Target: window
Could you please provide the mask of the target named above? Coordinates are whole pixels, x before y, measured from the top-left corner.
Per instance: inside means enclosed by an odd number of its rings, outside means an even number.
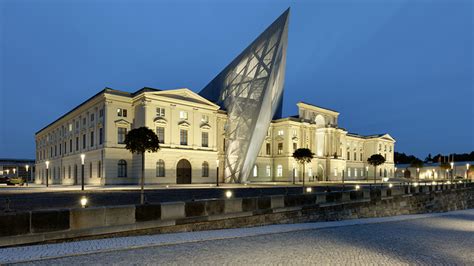
[[[180,145],[188,145],[188,139],[187,130],[181,129],[180,132]]]
[[[278,155],[281,155],[283,152],[283,143],[278,143]]]
[[[348,150],[347,155],[347,160],[350,160],[350,152]]]
[[[62,144],[59,144],[59,155],[61,155],[62,149]]]
[[[54,148],[54,156],[57,156],[57,145],[55,145]]]
[[[90,134],[90,146],[93,147],[94,145],[94,131],[91,131]]]
[[[160,144],[164,143],[165,135],[165,128],[163,127],[157,127],[156,129],[156,133]]]
[[[388,170],[384,169],[384,177],[387,177],[387,171]]]
[[[271,176],[271,169],[270,165],[267,165],[266,168],[266,176],[269,177]]]
[[[93,173],[92,168],[92,162],[90,162],[89,169],[89,178],[92,178],[92,171]]]
[[[283,136],[284,135],[284,131],[282,130],[278,130],[277,135],[279,136]]]
[[[254,165],[253,172],[253,177],[257,177],[258,175],[258,169],[257,165]]]
[[[68,166],[68,177],[70,180],[71,176],[71,166]]]
[[[209,136],[208,132],[202,132],[202,147],[208,147],[208,137],[209,139],[208,135]]]
[[[69,152],[72,153],[72,148],[73,150],[72,146],[73,148],[72,139],[70,139],[69,142]]]
[[[183,120],[187,120],[188,118],[188,112],[184,111],[180,111],[180,119]]]
[[[84,128],[86,125],[86,117],[84,117],[83,120],[83,121],[82,123]]]
[[[124,144],[126,133],[127,135],[127,128],[122,127],[118,127],[118,144]]]
[[[165,164],[164,160],[161,159],[157,161],[156,166],[156,177],[165,177]]]
[[[297,149],[297,143],[294,142],[293,145],[293,150],[296,151]]]
[[[312,177],[313,175],[312,169],[311,166],[308,170],[308,177]]]
[[[270,143],[266,143],[266,155],[271,155],[271,147]]]
[[[277,177],[282,177],[283,173],[283,169],[282,165],[278,165],[277,168]]]
[[[382,177],[382,169],[379,169],[379,176]]]
[[[122,117],[127,117],[127,109],[118,108],[117,111],[117,116]]]
[[[208,161],[207,163],[206,161],[202,163],[202,177],[209,177],[209,166]]]
[[[99,128],[99,145],[103,144],[103,128]]]
[[[104,115],[104,109],[103,108],[99,110],[99,116],[101,119]]]
[[[72,123],[69,123],[68,126],[68,130],[71,131],[72,131]]]
[[[297,130],[295,129],[294,128],[292,132],[293,132],[292,136],[293,134],[293,137],[297,137]]]
[[[98,161],[97,166],[97,177],[99,178],[101,177],[101,173],[102,169],[101,161]]]
[[[351,177],[351,168],[348,168],[347,171],[347,176],[350,177]]]
[[[86,134],[83,134],[83,138],[82,142],[83,140],[83,146],[82,144],[83,147],[81,148],[85,149],[86,147]]]
[[[363,159],[363,155],[364,154],[360,153],[360,161],[364,160]]]
[[[93,112],[90,116],[90,121],[93,122],[95,118],[95,116]]]
[[[358,153],[354,152],[354,161],[358,160],[357,159],[357,154]]]
[[[358,173],[357,175],[357,169],[354,169],[354,177],[357,177]]]
[[[76,124],[76,131],[80,130],[79,129],[79,122],[77,119]]]
[[[63,153],[66,154],[67,152],[67,142],[64,142],[63,150],[64,148]]]
[[[165,117],[165,109],[163,108],[158,108],[160,107],[156,108],[156,116],[159,117]]]
[[[208,123],[209,121],[209,116],[207,115],[202,115],[201,120],[202,123]]]
[[[125,160],[119,160],[118,163],[118,177],[127,177],[127,164]]]
[[[80,150],[79,149],[79,137],[76,137],[76,151]]]
[[[77,179],[78,175],[78,168],[76,164],[74,167],[74,178]]]

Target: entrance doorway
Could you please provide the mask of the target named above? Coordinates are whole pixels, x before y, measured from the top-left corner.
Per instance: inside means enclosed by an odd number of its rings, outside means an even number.
[[[191,184],[191,165],[189,161],[185,159],[182,159],[178,162],[177,167],[177,178],[176,183],[179,184]]]

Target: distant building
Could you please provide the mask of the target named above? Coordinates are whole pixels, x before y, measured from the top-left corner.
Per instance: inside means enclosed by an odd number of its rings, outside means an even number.
[[[449,164],[449,168],[442,168],[440,163],[427,163],[423,164],[423,167],[413,167],[409,164],[396,164],[396,177],[405,177],[414,179],[425,180],[452,179],[450,177],[459,178],[470,179],[474,179],[474,161],[453,162],[453,169]]]
[[[300,167],[291,156],[296,148],[306,147],[315,152],[316,158],[306,168],[308,180],[317,180],[365,179],[375,175],[366,162],[372,154],[381,153],[388,161],[377,169],[376,178],[391,177],[394,171],[393,156],[395,140],[388,134],[365,136],[349,133],[344,129],[338,127],[338,112],[302,102],[298,103],[298,116],[281,118],[281,111],[284,82],[289,14],[288,9],[258,37],[198,94],[188,89],[162,90],[144,88],[133,93],[106,88],[36,133],[36,183],[44,183],[48,175],[50,184],[79,184],[82,173],[80,154],[85,154],[84,174],[86,184],[104,185],[111,184],[137,184],[141,174],[141,156],[130,154],[123,143],[127,132],[134,128],[145,126],[156,131],[162,148],[157,153],[145,153],[145,183],[214,183],[218,172],[220,182],[275,181],[287,181],[298,180],[302,175]]]
[[[32,182],[34,178],[35,174],[35,160],[27,159],[14,159],[0,158],[0,177],[21,177],[29,181],[27,182]],[[28,171],[26,170],[28,165]]]

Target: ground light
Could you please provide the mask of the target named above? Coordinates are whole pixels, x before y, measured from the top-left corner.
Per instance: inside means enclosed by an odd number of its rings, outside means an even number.
[[[233,194],[232,191],[229,190],[225,192],[226,199],[227,198],[231,198]]]
[[[88,206],[87,207],[88,199],[84,196],[83,196],[80,201],[80,203],[82,207],[83,208],[87,208]]]
[[[393,186],[393,184],[391,183],[387,186],[390,188],[394,187]]]
[[[360,185],[356,185],[355,188],[357,190],[361,189],[360,188]]]
[[[412,184],[414,185],[412,186],[416,187],[420,184],[417,182],[416,182]]]
[[[432,185],[435,185],[438,184],[434,181],[432,181]]]
[[[312,192],[312,188],[311,187],[307,187],[306,190],[307,193],[311,193]]]

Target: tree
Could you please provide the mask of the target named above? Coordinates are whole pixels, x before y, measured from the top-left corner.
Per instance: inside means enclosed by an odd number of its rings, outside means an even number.
[[[144,155],[146,151],[151,152],[156,152],[160,149],[159,142],[157,135],[150,129],[146,127],[142,127],[134,129],[130,130],[125,138],[124,142],[126,146],[126,149],[133,153],[141,154],[142,164],[141,172],[142,170],[141,179],[141,192],[140,203],[143,204],[144,202]]]
[[[300,164],[302,164],[303,168],[303,188],[304,190],[305,182],[305,165],[306,163],[310,163],[313,158],[313,154],[314,155],[310,149],[306,148],[300,148],[296,150],[295,150],[293,154],[293,158]]]
[[[382,164],[385,163],[386,160],[385,157],[380,154],[373,154],[373,155],[369,157],[367,161],[370,165],[374,166],[374,183],[376,183],[376,170],[377,166]]]

